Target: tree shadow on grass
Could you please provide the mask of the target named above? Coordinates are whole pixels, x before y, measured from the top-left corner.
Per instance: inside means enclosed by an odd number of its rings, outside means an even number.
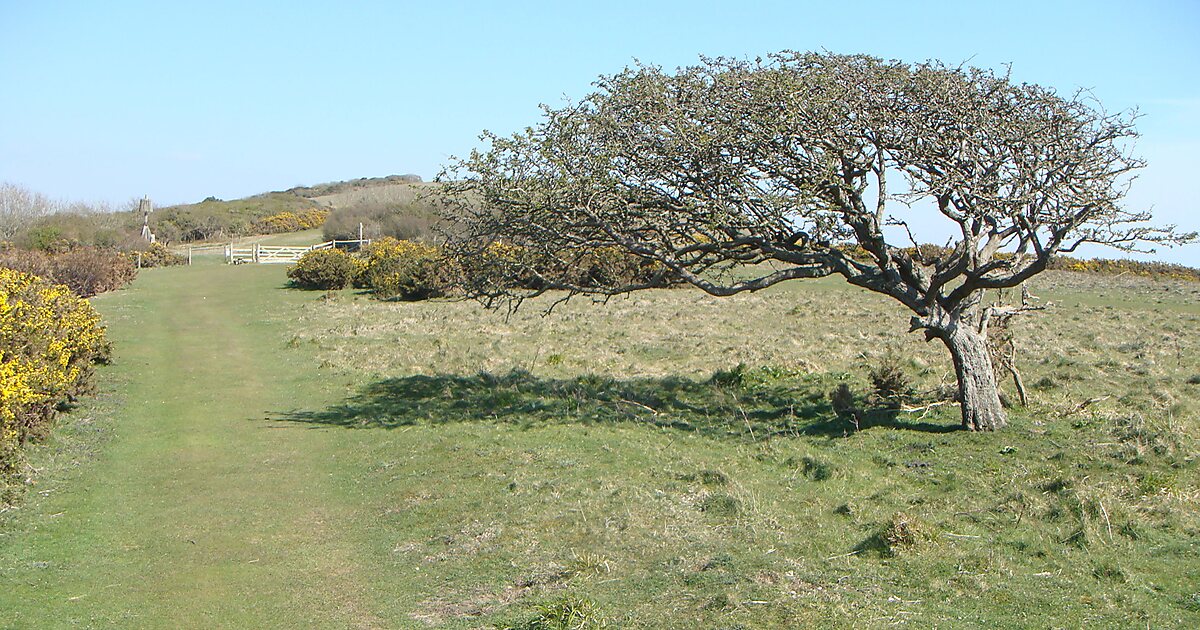
[[[807,375],[778,378],[740,369],[719,373],[704,381],[676,377],[619,379],[587,375],[572,379],[545,379],[520,370],[502,374],[411,376],[383,380],[370,384],[342,403],[319,411],[296,411],[273,415],[274,420],[351,428],[393,428],[418,424],[483,421],[504,422],[525,426],[543,423],[597,424],[627,422],[699,433],[711,437],[761,439],[776,436],[844,436],[857,430],[851,423],[835,414],[827,396],[836,381],[832,375]],[[958,424],[940,424],[908,420],[893,412],[878,411],[867,414],[857,431],[879,426],[938,433],[958,430]]]

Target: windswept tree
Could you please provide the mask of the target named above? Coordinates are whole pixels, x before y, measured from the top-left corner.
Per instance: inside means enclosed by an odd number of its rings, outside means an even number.
[[[860,56],[787,52],[756,60],[707,59],[672,73],[642,65],[597,80],[596,91],[577,103],[545,111],[541,123],[511,137],[484,136],[491,146],[452,163],[443,175],[456,228],[448,245],[466,260],[496,260],[509,278],[539,278],[535,283],[468,277],[468,290],[482,298],[519,298],[550,289],[612,294],[660,284],[664,276],[678,277],[717,297],[762,289],[783,281],[839,275],[855,285],[892,297],[914,313],[911,330],[942,341],[950,351],[957,375],[963,427],[990,431],[1006,425],[987,343],[989,319],[997,313],[984,300],[986,290],[1016,287],[1045,269],[1053,256],[1093,242],[1131,251],[1195,238],[1147,225],[1148,213],[1128,211],[1120,205],[1133,172],[1144,164],[1128,152],[1135,133],[1132,114],[1108,114],[1082,95],[1066,98],[1037,85],[1017,84],[991,71],[932,63],[910,64]],[[573,283],[545,270],[569,268],[571,260],[605,248],[619,248],[657,265],[660,277],[603,286]],[[954,236],[945,248],[918,247],[918,216],[940,220]],[[497,241],[520,248],[521,256],[495,254]]]

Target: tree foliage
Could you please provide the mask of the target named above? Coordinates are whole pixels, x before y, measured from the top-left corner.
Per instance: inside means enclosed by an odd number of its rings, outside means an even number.
[[[794,279],[840,275],[851,283],[893,297],[914,312],[913,327],[947,343],[958,369],[965,426],[994,429],[1004,424],[984,346],[989,312],[980,306],[984,290],[1016,286],[1045,269],[1053,256],[1092,242],[1129,250],[1195,238],[1145,224],[1150,214],[1127,210],[1121,204],[1131,174],[1144,164],[1128,152],[1135,133],[1132,114],[1109,114],[1082,94],[1064,98],[1046,87],[1015,83],[991,71],[936,63],[910,64],[861,56],[786,52],[755,60],[713,59],[671,73],[654,66],[637,66],[598,80],[594,94],[559,109],[545,108],[541,124],[507,138],[484,134],[491,147],[454,162],[444,174],[458,232],[451,245],[463,256],[476,256],[498,238],[564,258],[604,247],[623,247],[713,295],[729,295]],[[956,238],[937,254],[919,246],[909,224],[923,211],[949,221]],[[542,287],[615,294],[651,284],[580,286],[567,282],[548,282]],[[492,297],[524,297],[514,286],[495,282]]]

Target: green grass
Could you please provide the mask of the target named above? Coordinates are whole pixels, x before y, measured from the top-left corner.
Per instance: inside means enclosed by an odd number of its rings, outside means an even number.
[[[22,508],[5,514],[0,533],[0,609],[13,627],[550,627],[562,623],[654,628],[927,627],[1190,627],[1200,624],[1200,482],[1196,460],[1200,293],[1185,285],[1047,275],[1033,290],[1055,306],[1018,324],[1021,364],[1035,400],[1029,409],[1012,409],[1012,428],[993,436],[959,432],[952,407],[919,414],[877,412],[859,432],[831,412],[827,393],[842,382],[864,392],[867,369],[887,353],[898,353],[919,390],[933,391],[950,373],[944,350],[905,334],[905,314],[885,300],[834,282],[806,283],[720,301],[687,290],[653,291],[599,305],[576,299],[543,316],[549,301],[528,303],[514,314],[486,312],[471,302],[377,303],[351,291],[327,295],[285,289],[279,267],[200,265],[146,272],[130,289],[98,300],[118,347],[117,365],[103,372],[104,394],[69,416],[57,437],[34,456],[43,470]]]

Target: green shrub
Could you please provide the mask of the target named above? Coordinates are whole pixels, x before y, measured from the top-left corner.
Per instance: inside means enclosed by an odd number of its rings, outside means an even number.
[[[337,249],[323,249],[307,252],[295,265],[288,269],[287,275],[296,286],[307,289],[336,290],[349,286],[354,274],[354,264],[349,254]]]
[[[829,395],[831,407],[837,416],[848,419],[853,418],[860,414],[857,396],[847,383],[840,383]]]
[[[905,371],[899,355],[890,352],[879,359],[877,363],[870,368],[869,375],[873,390],[873,402],[885,408],[898,408],[913,395],[912,380]]]
[[[59,227],[46,225],[33,227],[26,232],[25,237],[30,248],[41,251],[53,251],[60,248],[63,241],[63,236],[62,231]]]

